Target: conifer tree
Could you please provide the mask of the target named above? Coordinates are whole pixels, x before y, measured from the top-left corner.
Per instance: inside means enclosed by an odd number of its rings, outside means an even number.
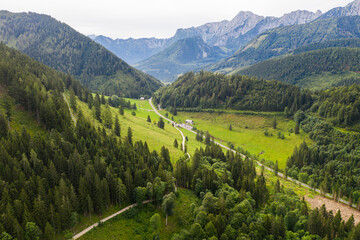
[[[120,136],[120,126],[118,116],[116,113],[114,128],[114,132],[116,136]]]

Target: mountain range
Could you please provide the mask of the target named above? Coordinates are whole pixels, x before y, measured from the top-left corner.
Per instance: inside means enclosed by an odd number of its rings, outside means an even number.
[[[248,11],[240,11],[231,21],[212,22],[200,26],[183,29],[178,29],[173,37],[166,39],[147,38],[139,39],[118,39],[114,40],[103,36],[92,36],[93,39],[115,53],[118,56],[129,62],[141,70],[153,75],[163,81],[172,81],[180,74],[190,70],[206,69],[212,71],[230,72],[237,68],[249,65],[268,58],[280,55],[296,48],[310,43],[314,43],[320,39],[299,39],[300,43],[292,44],[289,38],[293,38],[297,34],[303,34],[307,32],[306,28],[311,27],[313,22],[320,21],[315,25],[323,29],[327,28],[319,24],[331,24],[336,22],[329,21],[329,19],[342,17],[359,15],[360,11],[360,0],[357,0],[344,7],[335,8],[323,14],[321,11],[313,12],[299,10],[286,14],[281,17],[268,17],[260,16]],[[170,68],[167,64],[162,64],[166,61],[172,63],[171,59],[155,57],[157,56],[173,56],[177,54],[176,49],[173,44],[179,45],[177,42],[181,39],[199,37],[210,47],[219,47],[222,51],[223,60],[202,58],[194,62],[192,58],[187,62],[183,62]],[[288,46],[276,53],[259,53],[261,57],[252,56],[248,59],[249,54],[252,55],[251,51],[254,45],[261,45],[265,40],[265,36],[271,35],[271,40],[281,43],[276,36],[281,31],[287,31],[288,35],[286,41],[292,45],[288,50]],[[348,35],[347,31],[354,27],[347,25],[350,29],[345,29],[340,26],[339,31],[346,31],[336,36],[329,36],[321,41],[343,38],[352,37],[359,37],[350,30]],[[192,51],[197,52],[200,47],[196,45],[191,45],[196,48]],[[313,38],[307,34],[306,38]],[[191,49],[191,46],[185,47],[184,48]],[[169,51],[174,51],[170,55]],[[309,30],[314,32],[316,29]]]
[[[130,97],[149,96],[161,86],[160,82],[151,76],[135,69],[99,44],[68,26],[47,15],[32,13],[13,13],[6,11],[0,11],[0,41],[55,69],[75,76],[85,85],[89,87],[92,91],[105,93],[108,95],[114,94],[125,97]]]

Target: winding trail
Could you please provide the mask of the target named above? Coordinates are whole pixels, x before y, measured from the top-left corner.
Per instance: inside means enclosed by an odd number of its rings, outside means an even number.
[[[70,115],[76,127],[76,119],[73,114],[71,110],[70,105],[64,93],[62,93],[64,99],[67,104],[69,109]]]
[[[153,110],[157,115],[170,122],[171,125],[180,132],[183,140],[182,141],[182,149],[184,152],[185,148],[185,145],[186,139],[182,131],[177,127],[175,122],[168,118],[167,118],[160,113],[158,111],[154,106],[152,102],[152,98],[150,98],[149,101],[149,103],[153,109]],[[185,153],[189,156],[187,157],[190,158],[190,154],[189,153]]]
[[[91,230],[99,225],[99,222],[102,223],[103,223],[120,214],[132,208],[137,206],[137,203],[135,203],[133,204],[128,206],[113,214],[107,217],[94,224],[93,224],[79,233],[74,236],[73,235],[73,239],[77,239],[79,238]],[[142,204],[146,204],[151,202],[151,200],[147,200],[142,202],[144,203]]]
[[[284,175],[283,173],[279,172],[278,171],[278,176],[293,182],[297,184],[302,187],[312,190],[319,194],[323,194],[323,195],[328,198],[333,199],[333,195],[329,193],[324,194],[318,189],[310,186],[309,185],[292,178]],[[244,159],[246,156],[216,141],[212,141],[216,144],[227,150],[231,151],[234,153],[240,154]],[[337,201],[331,200],[333,202],[338,204],[342,202],[342,206],[345,205],[349,206],[349,202],[343,199],[339,198]],[[152,103],[152,98],[150,98],[149,101],[150,104],[154,110],[155,113],[171,122],[174,122],[170,120],[169,120],[159,113]],[[260,167],[264,167],[267,170],[271,172],[275,172],[275,170],[269,167],[264,165],[258,161],[254,160]],[[351,205],[354,211],[354,218],[356,214],[357,215],[358,211],[356,210],[357,206],[358,205],[352,204]],[[183,128],[195,134],[198,134],[194,131],[189,129]],[[177,128],[181,133],[183,136],[183,133]],[[360,218],[358,221],[360,222]]]

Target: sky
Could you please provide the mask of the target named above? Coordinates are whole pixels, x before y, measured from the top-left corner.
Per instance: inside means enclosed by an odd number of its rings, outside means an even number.
[[[305,10],[314,11],[319,10],[325,12],[335,7],[347,5],[352,0],[1,0],[0,5],[0,10],[7,10],[13,12],[33,12],[47,14],[69,25],[78,31],[86,35],[94,34],[107,36],[113,38],[127,38],[131,37],[136,38],[146,37],[167,38],[173,36],[178,28],[186,28],[194,26],[199,26],[206,23],[232,19],[239,11],[250,11],[256,14],[264,16],[276,16],[278,17],[295,10]]]

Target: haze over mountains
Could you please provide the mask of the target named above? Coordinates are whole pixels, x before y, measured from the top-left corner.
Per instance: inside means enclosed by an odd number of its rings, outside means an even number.
[[[306,32],[305,28],[311,25],[303,25],[310,23],[318,19],[327,19],[335,17],[342,17],[359,15],[360,11],[360,1],[357,0],[344,7],[335,8],[323,14],[319,11],[315,12],[311,12],[303,10],[294,11],[279,17],[266,17],[257,15],[251,12],[246,12],[242,11],[230,21],[225,20],[220,22],[207,23],[198,27],[194,27],[183,29],[178,29],[173,37],[166,39],[147,38],[139,39],[118,39],[114,40],[103,36],[92,36],[93,39],[115,53],[119,57],[142,70],[153,75],[163,81],[173,81],[180,74],[190,70],[198,70],[206,67],[207,70],[215,71],[230,72],[236,68],[259,62],[251,60],[243,62],[239,64],[232,62],[238,62],[238,56],[244,49],[246,50],[255,44],[260,44],[259,37],[264,38],[266,32],[279,27],[285,29],[289,29],[288,35],[292,37],[292,29],[302,29],[304,34]],[[190,59],[185,63],[183,62],[170,69],[162,63],[173,61],[165,56],[175,56],[178,53],[173,49],[179,49],[172,44],[179,46],[178,40],[196,37],[201,37],[205,43],[211,47],[217,46],[222,50],[221,55],[224,55],[224,60],[218,63],[218,59],[214,58],[210,59],[203,58],[196,62]],[[358,37],[351,34],[340,33],[339,36],[329,36],[328,40],[337,39],[344,37]],[[318,39],[306,40],[301,46],[310,43],[316,42]],[[200,47],[196,45],[192,45],[196,53]],[[329,24],[326,20],[318,24]],[[214,63],[214,66],[205,67],[210,63]],[[159,53],[163,58],[154,57]],[[274,56],[284,53],[286,49]],[[273,56],[271,53],[266,59]],[[347,32],[344,28],[340,30]],[[353,28],[349,24],[347,27]],[[189,45],[186,49],[191,49]],[[174,51],[170,55],[169,51]],[[293,26],[300,25],[297,28]]]

